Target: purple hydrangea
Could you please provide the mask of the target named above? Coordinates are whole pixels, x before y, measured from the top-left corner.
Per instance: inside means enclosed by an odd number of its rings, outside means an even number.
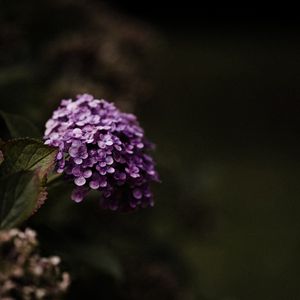
[[[102,194],[100,202],[102,207],[114,210],[123,210],[134,209],[140,206],[144,207],[153,206],[153,200],[149,185],[153,181],[159,181],[152,157],[146,153],[152,148],[152,144],[145,139],[143,130],[133,114],[124,113],[118,110],[115,105],[104,100],[99,100],[88,94],[78,95],[76,100],[62,100],[59,108],[53,114],[52,118],[47,121],[44,138],[46,144],[57,147],[59,151],[57,155],[57,172],[63,173],[75,183],[76,187],[73,191],[71,197],[75,202],[81,202],[90,190],[99,190]]]

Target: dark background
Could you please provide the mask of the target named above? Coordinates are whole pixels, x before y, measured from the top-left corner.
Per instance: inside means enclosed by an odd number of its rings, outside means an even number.
[[[154,187],[156,207],[131,214],[111,213],[100,209],[95,195],[81,204],[75,204],[69,198],[69,185],[53,187],[49,192],[49,200],[27,224],[38,231],[42,251],[46,256],[55,253],[62,256],[65,268],[72,274],[73,282],[67,299],[162,299],[242,300],[247,299],[300,299],[299,277],[300,257],[299,221],[300,131],[300,26],[292,19],[256,17],[243,11],[197,9],[183,3],[181,7],[157,8],[145,3],[140,7],[119,1],[110,2],[112,8],[95,1],[30,1],[23,3],[16,1],[0,1],[0,109],[24,115],[40,126],[42,136],[43,125],[63,97],[74,97],[78,93],[88,92],[115,102],[123,110],[136,112],[148,136],[157,146],[155,155],[162,182]]]

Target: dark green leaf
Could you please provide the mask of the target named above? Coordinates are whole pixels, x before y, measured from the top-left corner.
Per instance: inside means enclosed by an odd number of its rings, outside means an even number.
[[[28,120],[21,116],[16,115],[7,113],[0,111],[0,118],[2,118],[9,132],[9,136],[12,138],[27,137],[39,138],[40,134],[36,127]]]
[[[36,170],[38,175],[40,179],[43,179],[44,177],[54,165],[55,159],[57,153],[57,149],[45,145],[40,141],[33,139],[27,138],[22,139],[17,139],[11,140],[0,147],[2,151],[4,156],[4,161],[0,168],[0,176],[3,176],[24,170]]]
[[[39,208],[47,196],[46,188],[42,186],[46,179],[46,175],[54,165],[57,150],[44,144],[40,141],[28,138],[22,139],[16,139],[0,144],[0,150],[4,158],[0,167],[0,228],[8,228],[16,226],[29,217],[35,210]]]
[[[34,211],[38,205],[39,199],[41,196],[44,197],[43,191],[40,187],[40,180],[38,174],[32,171],[21,171],[0,179],[0,228],[5,229],[15,227],[27,219]]]

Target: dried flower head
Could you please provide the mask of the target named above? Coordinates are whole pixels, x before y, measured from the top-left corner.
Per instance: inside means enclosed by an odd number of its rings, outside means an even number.
[[[61,273],[59,266],[60,262],[60,258],[56,256],[45,258],[40,256],[37,250],[38,244],[35,231],[27,229],[23,232],[16,229],[10,229],[12,230],[0,231],[0,299],[23,299],[27,300],[42,299],[60,299],[69,286],[70,282],[69,274],[65,272]]]
[[[113,104],[103,100],[94,99],[90,94],[78,95],[76,100],[62,100],[60,107],[54,112],[52,117],[46,124],[45,143],[60,148],[57,157],[57,172],[64,173],[73,180],[76,186],[72,194],[72,199],[77,202],[81,202],[90,190],[98,190],[102,192],[101,203],[102,207],[114,210],[123,210],[134,209],[139,206],[145,207],[153,205],[152,195],[149,186],[152,181],[157,181],[158,177],[153,160],[146,152],[153,147],[144,137],[144,132],[134,115],[121,112]]]
[[[4,159],[2,151],[0,149],[0,165],[2,163]]]

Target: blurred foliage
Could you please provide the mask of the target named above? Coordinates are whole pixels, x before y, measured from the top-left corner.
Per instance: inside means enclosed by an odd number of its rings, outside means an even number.
[[[134,214],[115,214],[101,210],[94,195],[82,204],[72,203],[69,198],[71,187],[54,185],[44,206],[30,221],[30,225],[38,230],[43,253],[56,253],[63,257],[67,268],[74,279],[67,299],[98,298],[123,299],[202,299],[207,300],[298,299],[300,295],[298,279],[300,263],[299,258],[299,175],[300,87],[299,30],[268,25],[257,28],[228,28],[222,23],[217,30],[193,27],[175,31],[169,24],[157,35],[146,25],[115,13],[95,1],[30,1],[23,4],[13,1],[2,2],[1,9],[0,101],[1,108],[13,112],[21,112],[39,124],[43,124],[61,97],[72,97],[75,93],[87,91],[97,96],[115,100],[124,108],[136,111],[150,139],[157,143],[157,158],[162,184],[155,188],[155,209],[142,210]],[[131,39],[126,38],[129,30]]]
[[[42,113],[46,114],[58,105],[59,99],[87,91],[91,93],[117,102],[128,109],[132,109],[132,105],[138,100],[149,97],[151,90],[148,73],[149,63],[148,56],[155,51],[155,47],[158,42],[158,36],[147,25],[129,18],[110,9],[101,2],[77,0],[73,1],[66,0],[42,1],[30,0],[23,3],[16,1],[2,1],[0,16],[0,39],[1,43],[0,52],[0,85],[2,93],[9,95],[8,104],[3,107],[7,110],[15,104],[19,112],[25,112],[36,121],[40,121]],[[45,102],[45,108],[38,108],[41,100]],[[28,107],[27,103],[36,104],[35,108]],[[22,100],[17,96],[22,89]]]
[[[27,137],[40,138],[39,130],[29,121],[25,118],[21,116],[7,113],[0,111],[0,117],[2,125],[1,126],[1,135],[0,139],[7,140],[11,138],[18,138]]]

